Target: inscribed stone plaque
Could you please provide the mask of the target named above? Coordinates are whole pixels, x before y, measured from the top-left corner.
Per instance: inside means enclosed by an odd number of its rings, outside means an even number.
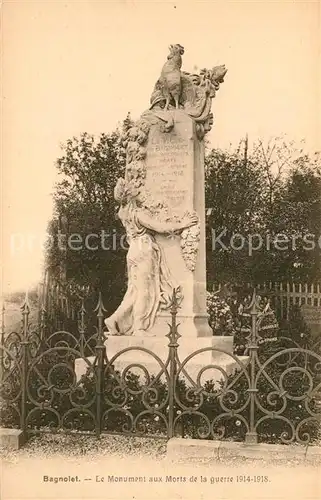
[[[164,202],[175,211],[193,210],[193,146],[186,130],[184,130],[184,124],[176,123],[175,129],[169,133],[165,133],[160,130],[159,126],[154,126],[150,131],[147,148],[146,175],[145,187],[152,195],[155,200]]]

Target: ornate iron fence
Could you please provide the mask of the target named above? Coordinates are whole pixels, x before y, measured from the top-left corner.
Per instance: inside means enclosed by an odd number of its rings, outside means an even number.
[[[254,443],[260,441],[290,443],[295,441],[304,444],[313,443],[319,436],[321,389],[321,363],[320,342],[306,349],[287,338],[280,338],[274,342],[264,342],[260,333],[264,316],[255,290],[248,311],[252,319],[247,336],[247,356],[239,357],[225,350],[213,347],[199,349],[180,360],[180,330],[177,321],[178,306],[174,289],[171,310],[171,323],[169,327],[166,356],[162,359],[158,354],[138,345],[122,349],[108,359],[108,339],[103,332],[104,307],[100,296],[96,310],[97,323],[94,327],[86,322],[86,312],[83,301],[78,320],[79,337],[63,330],[44,336],[43,329],[47,328],[46,311],[42,310],[40,323],[34,328],[29,323],[29,307],[26,300],[22,308],[22,331],[7,334],[2,326],[0,352],[1,373],[0,386],[1,419],[3,426],[21,428],[26,435],[44,432],[74,432],[94,434],[98,437],[105,432],[156,437],[167,439],[176,436],[211,439],[230,439]],[[196,359],[208,352],[216,355],[212,363],[200,366]],[[80,361],[82,374],[78,369]]]

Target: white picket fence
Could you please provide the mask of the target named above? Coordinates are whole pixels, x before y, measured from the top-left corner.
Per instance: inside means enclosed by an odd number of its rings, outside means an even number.
[[[320,283],[287,283],[267,282],[257,286],[257,290],[263,295],[266,295],[270,297],[272,306],[278,311],[280,317],[288,320],[291,307],[295,304],[299,306],[306,305],[321,308],[321,287]],[[213,289],[218,291],[222,288],[221,284],[213,285]]]

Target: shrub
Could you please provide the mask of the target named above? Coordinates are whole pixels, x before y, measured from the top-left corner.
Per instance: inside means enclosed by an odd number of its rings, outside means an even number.
[[[227,301],[220,297],[214,292],[207,292],[207,311],[209,315],[209,323],[213,331],[213,335],[235,335],[235,324],[231,308]]]

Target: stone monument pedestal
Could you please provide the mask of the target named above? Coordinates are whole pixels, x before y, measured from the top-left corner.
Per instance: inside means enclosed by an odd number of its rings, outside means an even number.
[[[196,382],[199,371],[210,365],[219,367],[205,372],[202,378],[203,382],[210,379],[218,380],[222,378],[223,372],[229,375],[238,368],[238,363],[229,355],[233,353],[233,336],[190,337],[182,335],[178,340],[178,358],[182,364],[191,355],[199,350],[205,350],[193,356],[184,365],[185,372]],[[116,369],[122,370],[131,363],[139,363],[146,367],[150,374],[156,375],[162,370],[162,364],[157,360],[157,356],[165,364],[168,358],[169,352],[169,341],[167,337],[133,336],[109,336],[106,342],[106,350],[108,359],[111,360],[114,355],[128,348],[128,350],[116,358],[114,365]],[[245,361],[248,357],[244,357],[239,361]]]
[[[177,315],[177,321],[180,325],[180,331],[183,337],[195,338],[200,337],[212,337],[212,331],[208,323],[208,317],[206,309],[206,265],[205,242],[205,208],[204,143],[197,137],[195,121],[182,110],[173,110],[168,112],[168,117],[173,123],[172,131],[164,132],[161,124],[157,123],[150,127],[146,148],[146,156],[145,163],[146,175],[144,185],[144,189],[152,199],[166,204],[168,217],[176,216],[182,220],[185,213],[195,213],[198,217],[198,225],[180,234],[155,234],[155,239],[162,252],[162,254],[173,280],[180,288],[182,299]],[[167,332],[170,314],[163,310],[157,313],[155,323],[147,334],[164,337]]]
[[[178,309],[176,318],[180,335],[178,353],[180,362],[191,356],[185,367],[187,373],[193,378],[207,365],[216,365],[216,375],[210,373],[206,380],[223,377],[237,367],[237,361],[233,357],[233,337],[214,336],[208,321],[206,302],[205,205],[204,136],[210,129],[213,122],[211,103],[227,71],[224,65],[202,70],[199,75],[181,72],[183,47],[177,44],[170,46],[170,53],[164,65],[151,97],[151,106],[125,134],[123,144],[126,149],[126,166],[125,177],[118,180],[115,190],[115,198],[120,205],[119,214],[130,242],[127,261],[128,287],[123,301],[118,308],[105,322],[110,334],[106,343],[107,356],[110,361],[117,353],[122,352],[115,360],[115,368],[122,370],[129,365],[141,364],[151,374],[157,374],[167,361],[169,352],[167,335],[171,321],[170,306],[170,295],[175,287],[177,291]],[[200,354],[191,355],[200,349],[205,349]]]
[[[199,350],[205,349],[204,351],[191,357],[184,365],[185,372],[179,373],[179,378],[184,378],[187,383],[186,373],[196,384],[200,371],[209,366],[214,366],[204,372],[200,379],[201,383],[211,380],[216,381],[224,379],[225,375],[229,376],[235,371],[240,369],[239,363],[231,356],[233,352],[233,336],[191,337],[181,336],[178,341],[178,357],[181,364],[192,354]],[[162,370],[168,359],[169,351],[169,341],[167,337],[135,336],[108,336],[105,344],[107,357],[110,362],[116,356],[112,364],[116,370],[121,372],[129,366],[136,365],[131,368],[132,372],[144,376],[143,370],[136,366],[141,364],[147,371],[149,375],[158,375]],[[87,364],[81,359],[77,359],[75,365],[77,380],[86,372]],[[241,363],[246,364],[248,356],[236,357]],[[95,358],[91,357],[89,361],[93,362]],[[166,380],[163,375],[162,381]]]

